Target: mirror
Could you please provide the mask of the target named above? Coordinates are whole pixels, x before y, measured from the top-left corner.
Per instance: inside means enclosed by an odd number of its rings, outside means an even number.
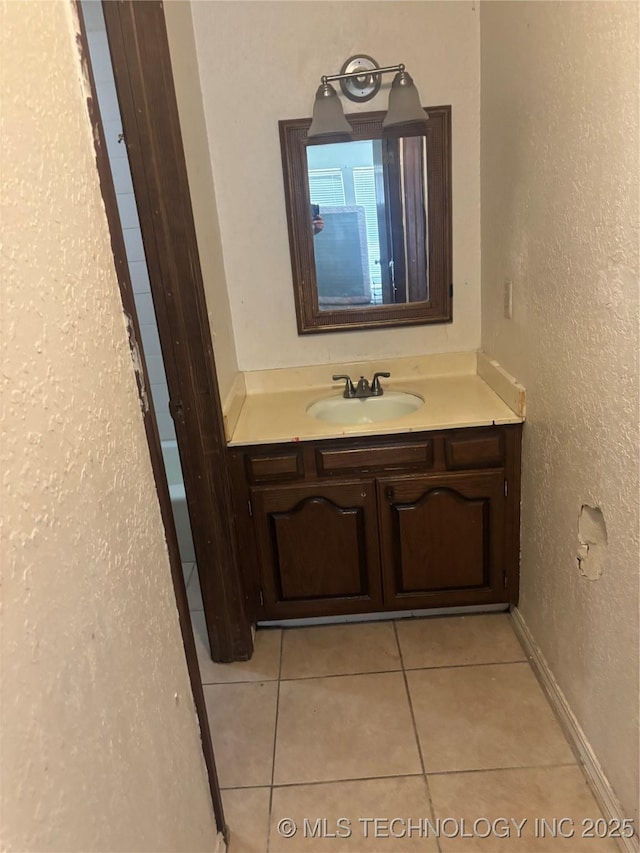
[[[299,333],[451,321],[451,206],[450,107],[427,107],[428,120],[422,129],[406,129],[392,136],[382,133],[383,112],[353,114],[347,117],[354,131],[352,141],[308,145],[306,135],[311,119],[280,121],[280,131],[294,289]]]

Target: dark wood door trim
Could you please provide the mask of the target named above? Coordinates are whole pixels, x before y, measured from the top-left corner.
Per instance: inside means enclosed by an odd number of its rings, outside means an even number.
[[[95,83],[91,66],[81,3],[76,0],[76,7],[80,24],[80,52],[90,85],[91,95],[88,105],[96,149],[96,160],[102,196],[104,201],[122,304],[127,318],[130,344],[137,364],[136,378],[143,411],[143,419],[165,534],[182,638],[192,692],[200,729],[203,753],[208,774],[209,786],[217,829],[222,832],[228,845],[228,837],[201,679],[176,531],[157,424],[149,393],[149,380],[144,354],[139,344],[141,338],[115,191],[97,99]]]
[[[130,163],[148,269],[181,460],[212,657],[216,661],[246,660],[252,653],[251,628],[240,577],[231,507],[231,490],[223,418],[208,319],[162,3],[156,0],[104,2],[103,6],[126,144]]]

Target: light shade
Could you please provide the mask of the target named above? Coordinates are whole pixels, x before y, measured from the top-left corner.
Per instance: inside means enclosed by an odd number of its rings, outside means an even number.
[[[308,139],[336,137],[350,139],[352,134],[352,129],[345,117],[341,103],[334,88],[328,83],[324,83],[318,88],[315,98],[312,123],[307,134]]]
[[[419,93],[410,75],[405,71],[401,71],[394,77],[389,97],[389,107],[382,124],[383,130],[400,125],[424,123],[428,117],[421,105]]]

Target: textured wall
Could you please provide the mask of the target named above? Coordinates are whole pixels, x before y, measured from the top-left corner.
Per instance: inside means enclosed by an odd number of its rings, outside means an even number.
[[[528,388],[523,468],[521,611],[629,816],[638,816],[638,285],[639,7],[637,3],[490,3],[481,7],[482,125],[481,151],[483,347]],[[580,513],[583,503],[603,511],[608,537],[599,579],[590,580],[578,566]],[[511,322],[503,318],[503,279],[513,279],[514,311]]]
[[[172,62],[174,81],[179,111],[198,246],[209,319],[213,338],[217,373],[221,397],[224,403],[238,372],[238,366],[225,267],[222,251],[218,213],[198,69],[190,3],[183,0],[173,0],[164,5],[165,17]]]
[[[170,577],[168,561],[96,171],[70,3],[29,1],[2,4],[2,219],[5,243],[2,271],[3,438],[1,452],[2,486],[2,847],[8,851],[202,851],[216,849],[216,832]]]
[[[193,3],[192,10],[228,286],[239,366],[243,370],[475,349],[480,341],[479,106],[479,27],[477,6],[470,2],[275,2],[262,0],[238,3],[219,2]],[[396,329],[297,336],[277,120],[309,116],[321,74],[337,73],[345,59],[359,51],[374,56],[381,65],[404,62],[414,78],[424,104],[452,104],[453,135],[453,275],[455,287],[453,324]],[[347,101],[346,111],[386,109],[389,79],[376,99],[360,106]]]

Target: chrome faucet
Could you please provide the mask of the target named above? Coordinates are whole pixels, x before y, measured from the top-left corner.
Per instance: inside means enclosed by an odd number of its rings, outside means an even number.
[[[355,398],[362,399],[375,396],[381,396],[384,392],[378,377],[390,378],[390,372],[376,372],[370,385],[368,380],[361,376],[355,387],[351,379],[348,375],[335,375],[332,377],[333,381],[345,380],[345,389],[342,396],[347,399],[351,399]]]

